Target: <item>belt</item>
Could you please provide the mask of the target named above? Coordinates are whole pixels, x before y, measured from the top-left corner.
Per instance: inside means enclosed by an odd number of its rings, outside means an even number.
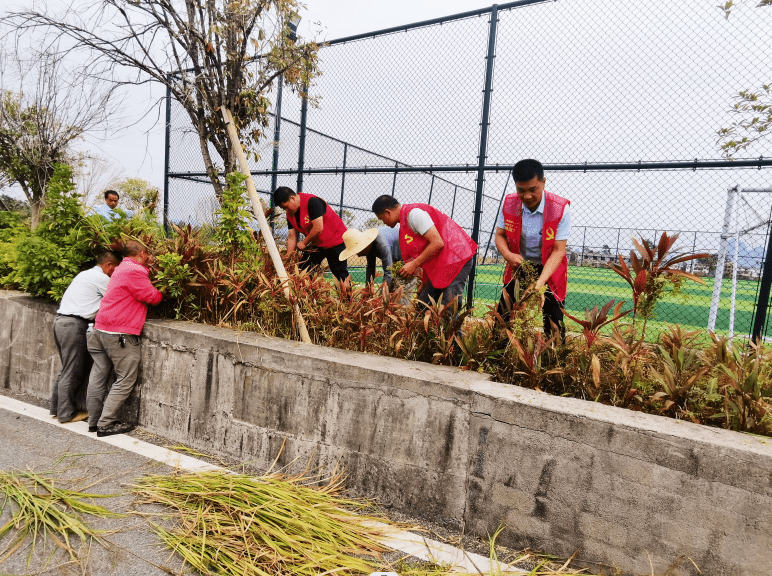
[[[66,317],[75,318],[83,321],[87,323],[90,323],[94,321],[90,320],[89,320],[77,315],[64,314],[60,314],[58,313],[55,315],[62,317]]]

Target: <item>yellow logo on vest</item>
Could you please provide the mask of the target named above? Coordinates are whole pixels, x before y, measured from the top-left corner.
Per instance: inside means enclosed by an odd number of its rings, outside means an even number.
[[[548,240],[554,240],[555,236],[555,230],[551,228],[547,228],[544,232],[545,238]]]
[[[309,216],[306,215],[304,218],[304,224],[308,224],[310,223]]]
[[[404,238],[406,243],[408,243],[408,244],[412,242],[414,238],[411,236],[407,234],[405,234]]]

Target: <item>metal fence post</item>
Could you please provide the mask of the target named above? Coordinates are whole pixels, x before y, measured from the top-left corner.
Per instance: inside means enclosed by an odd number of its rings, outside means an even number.
[[[298,192],[302,191],[303,185],[303,173],[305,152],[308,99],[307,94],[308,87],[306,87],[306,93],[302,99],[300,127],[298,159],[298,167],[297,184],[296,189]]]
[[[343,168],[341,180],[340,205],[339,203],[339,216],[342,217],[345,184],[347,157],[348,143],[344,143]]]
[[[169,201],[169,175],[170,153],[171,110],[171,74],[167,74],[166,103],[165,138],[164,180],[162,206],[162,213],[163,225],[166,235],[169,236],[169,223],[168,219]]]
[[[485,167],[487,156],[487,144],[492,86],[498,16],[498,5],[494,4],[491,8],[488,45],[487,47],[485,85],[483,95],[483,105],[480,129],[480,143],[478,159],[478,167],[472,239],[479,245],[479,232],[482,208],[482,203],[485,175]],[[467,306],[472,307],[474,300],[474,293],[477,262],[477,252],[473,257],[473,264],[469,276],[467,298]]]
[[[394,176],[393,179],[392,191],[391,196],[393,197],[395,196],[395,192],[396,182],[399,164],[399,162],[395,162]]]
[[[274,201],[273,199],[274,193],[277,187],[277,174],[279,158],[279,146],[280,140],[281,118],[282,95],[283,87],[283,76],[279,75],[278,80],[277,99],[275,115],[274,147],[272,165],[271,193],[270,206],[274,208]]]
[[[451,219],[453,218],[456,200],[456,198],[458,186],[457,185],[454,187],[454,191],[452,204],[451,215],[450,214]]]
[[[487,257],[489,247],[495,231],[496,226],[496,222],[494,220],[494,224],[489,235],[488,241],[486,245],[482,263],[485,264]],[[506,181],[504,190],[501,196],[499,204],[496,213],[496,218],[498,218],[499,211],[500,211],[503,203],[503,199],[505,198],[509,180],[509,172]]]
[[[697,233],[695,230],[694,235],[692,253],[693,254],[697,253],[696,252]],[[689,272],[693,274],[694,270],[695,260],[691,260],[690,263],[690,268]]]
[[[434,184],[435,182],[435,176],[433,173],[432,176],[430,187],[429,196],[427,204],[431,205]]]
[[[772,229],[768,228],[767,239],[767,246],[761,281],[759,288],[756,310],[754,314],[753,327],[751,337],[753,341],[758,342],[765,332],[764,328],[767,318],[767,313],[770,302],[770,293],[772,286]]]

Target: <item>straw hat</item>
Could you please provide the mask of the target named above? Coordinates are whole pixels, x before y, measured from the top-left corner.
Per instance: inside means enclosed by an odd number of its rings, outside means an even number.
[[[357,254],[366,248],[374,241],[378,234],[378,228],[371,228],[362,232],[357,229],[349,229],[344,233],[342,237],[346,247],[341,253],[339,257],[340,260],[346,260],[350,257]]]

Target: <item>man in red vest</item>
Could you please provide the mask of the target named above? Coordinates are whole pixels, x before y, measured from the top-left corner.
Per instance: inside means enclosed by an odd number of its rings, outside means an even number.
[[[463,290],[473,264],[473,258],[477,251],[477,245],[461,227],[442,212],[426,204],[419,203],[401,205],[393,196],[383,195],[375,200],[372,210],[381,221],[392,228],[400,224],[399,244],[404,262],[399,274],[405,277],[414,276],[417,268],[421,267],[425,276],[425,283],[418,299],[426,305],[430,305],[430,298],[438,301],[441,295],[443,305],[458,297],[460,306],[463,301]]]
[[[346,260],[341,261],[339,257],[345,248],[343,234],[347,229],[340,217],[320,198],[313,195],[300,192],[296,193],[288,187],[278,187],[274,193],[274,203],[286,211],[289,227],[287,245],[287,255],[298,249],[305,251],[300,267],[304,270],[320,265],[326,258],[332,274],[342,282],[349,276]],[[304,240],[298,241],[298,232],[305,234]]]
[[[570,231],[570,202],[566,199],[546,191],[544,169],[539,161],[531,159],[519,161],[514,167],[512,172],[517,194],[507,194],[498,217],[495,240],[497,248],[507,263],[505,268],[503,289],[513,298],[515,281],[519,278],[521,285],[526,280],[522,265],[525,260],[532,264],[537,276],[536,285],[537,290],[547,285],[542,303],[545,334],[550,336],[553,321],[559,328],[562,337],[566,336],[563,320],[563,311],[567,288],[567,267],[566,246]],[[508,320],[509,315],[503,294],[497,310]]]

